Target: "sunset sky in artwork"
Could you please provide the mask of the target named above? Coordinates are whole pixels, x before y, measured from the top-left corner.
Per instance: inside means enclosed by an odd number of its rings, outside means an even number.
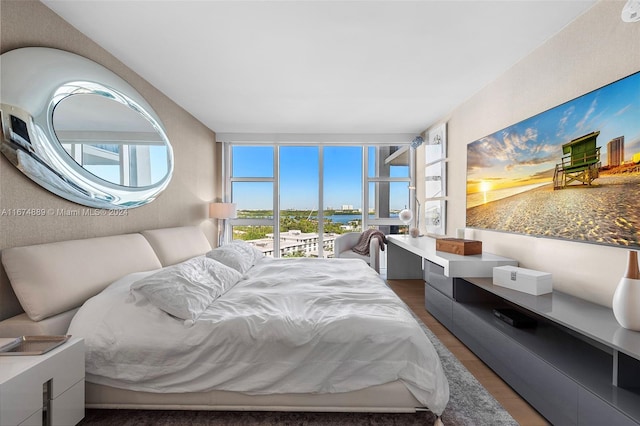
[[[551,182],[556,164],[560,162],[562,157],[562,145],[574,139],[595,131],[601,131],[596,141],[600,149],[602,166],[607,164],[607,143],[616,137],[624,136],[624,161],[630,161],[634,153],[640,152],[640,72],[551,109],[468,144],[467,149],[467,194],[492,191],[520,186]]]

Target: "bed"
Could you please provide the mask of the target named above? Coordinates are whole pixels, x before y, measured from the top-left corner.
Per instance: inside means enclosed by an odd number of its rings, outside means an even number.
[[[0,322],[0,336],[68,333],[85,338],[87,366],[86,405],[92,408],[402,412],[430,409],[439,417],[448,403],[448,386],[438,356],[408,309],[364,261],[349,259],[274,259],[256,256],[240,267],[226,259],[230,247],[213,249],[199,227],[182,227],[146,231],[139,233],[4,249],[1,260],[24,312]],[[157,278],[176,273],[185,275],[185,267],[225,279],[193,318],[162,307],[146,289],[158,290]],[[210,291],[217,284],[195,289]]]

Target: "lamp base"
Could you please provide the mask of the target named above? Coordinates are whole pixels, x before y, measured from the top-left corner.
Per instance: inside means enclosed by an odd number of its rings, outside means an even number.
[[[218,219],[218,236],[217,247],[222,247],[220,246],[224,245],[225,239],[225,223],[224,219]]]

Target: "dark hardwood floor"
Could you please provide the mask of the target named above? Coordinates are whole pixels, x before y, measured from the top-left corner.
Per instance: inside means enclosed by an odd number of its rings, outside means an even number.
[[[441,341],[512,416],[521,426],[536,426],[549,424],[544,418],[477,357],[461,342],[454,336],[441,324],[425,310],[424,281],[420,280],[387,280],[388,284],[396,293],[431,330]]]

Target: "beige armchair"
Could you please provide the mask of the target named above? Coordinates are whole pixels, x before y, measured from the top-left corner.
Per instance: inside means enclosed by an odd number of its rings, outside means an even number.
[[[361,259],[368,263],[378,274],[380,271],[379,265],[380,259],[380,241],[376,238],[371,238],[369,244],[369,256],[359,254],[351,250],[357,244],[361,234],[360,232],[349,232],[351,233],[340,234],[334,241],[334,258],[350,258]]]

